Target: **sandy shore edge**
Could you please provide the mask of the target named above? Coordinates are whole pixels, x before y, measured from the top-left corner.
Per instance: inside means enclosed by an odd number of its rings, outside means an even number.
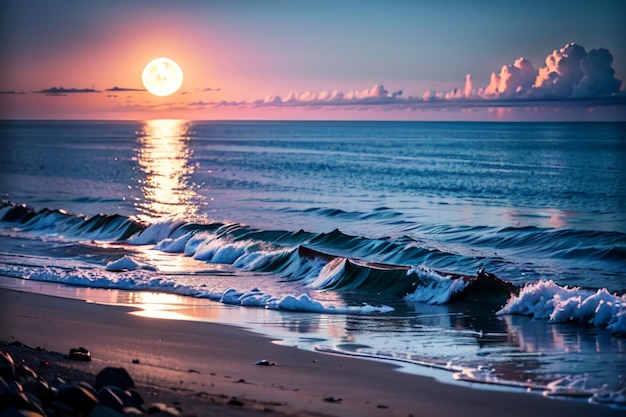
[[[179,405],[187,416],[219,415],[226,416],[248,416],[262,412],[270,415],[315,416],[529,416],[579,415],[612,416],[623,415],[623,411],[584,402],[547,398],[533,394],[480,390],[440,383],[433,379],[394,371],[394,365],[354,358],[329,355],[273,344],[269,339],[235,327],[212,323],[148,318],[129,314],[132,308],[101,305],[81,301],[0,288],[0,341],[7,343],[18,341],[30,347],[41,347],[45,352],[10,346],[20,361],[38,361],[42,354],[54,363],[54,372],[66,373],[74,378],[88,379],[107,366],[125,367],[146,395]],[[87,363],[71,361],[66,358],[69,348],[84,346],[91,351],[93,360]],[[255,366],[255,362],[262,359],[275,362],[276,366]],[[231,398],[237,398],[242,405],[234,405]]]

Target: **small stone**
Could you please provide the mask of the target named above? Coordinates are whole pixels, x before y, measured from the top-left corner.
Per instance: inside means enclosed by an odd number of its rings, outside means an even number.
[[[263,359],[265,360],[260,360],[255,363],[255,365],[260,366],[273,366],[277,364],[275,362],[271,362],[267,360]]]
[[[231,397],[228,402],[227,404],[229,405],[240,406],[240,407],[244,405],[244,403],[235,397]]]
[[[87,349],[83,347],[78,347],[80,348],[74,348],[70,349],[69,356],[70,360],[83,361],[91,361],[91,353]]]
[[[331,396],[323,398],[323,401],[331,403],[337,403],[342,401],[342,399],[340,398],[336,398],[332,396]]]

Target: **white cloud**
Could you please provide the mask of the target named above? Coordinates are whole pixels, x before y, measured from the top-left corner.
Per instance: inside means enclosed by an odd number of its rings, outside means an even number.
[[[582,46],[571,43],[547,55],[544,66],[536,70],[530,60],[520,57],[512,64],[502,66],[499,72],[493,72],[489,84],[475,90],[470,73],[466,75],[464,87],[442,92],[429,91],[420,96],[404,97],[402,89],[391,93],[381,83],[362,90],[341,91],[337,90],[316,92],[289,92],[284,98],[272,94],[252,102],[225,102],[213,103],[215,107],[234,106],[253,108],[258,107],[308,107],[312,108],[333,107],[401,109],[418,109],[456,107],[461,108],[484,107],[509,107],[571,104],[575,106],[626,105],[626,95],[619,92],[621,81],[614,77],[615,72],[611,65],[613,58],[607,49],[590,50],[588,54]]]

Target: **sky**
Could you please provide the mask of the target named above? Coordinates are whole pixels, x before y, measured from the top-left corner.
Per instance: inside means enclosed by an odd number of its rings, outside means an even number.
[[[621,0],[571,1],[460,1],[448,0],[324,1],[241,0],[171,1],[149,0],[70,1],[20,0],[0,4],[0,54],[0,119],[94,119],[139,120],[169,118],[196,120],[235,119],[450,120],[626,120],[626,2]],[[158,98],[144,89],[141,76],[144,66],[156,57],[168,57],[179,64],[185,76],[181,89],[173,95]]]

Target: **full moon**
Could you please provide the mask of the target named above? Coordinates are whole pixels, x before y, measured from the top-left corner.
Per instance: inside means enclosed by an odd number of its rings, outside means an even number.
[[[145,67],[142,73],[142,80],[145,87],[149,92],[157,96],[167,96],[172,94],[179,90],[183,82],[183,73],[180,67],[173,60],[166,58],[156,58],[148,63]]]

